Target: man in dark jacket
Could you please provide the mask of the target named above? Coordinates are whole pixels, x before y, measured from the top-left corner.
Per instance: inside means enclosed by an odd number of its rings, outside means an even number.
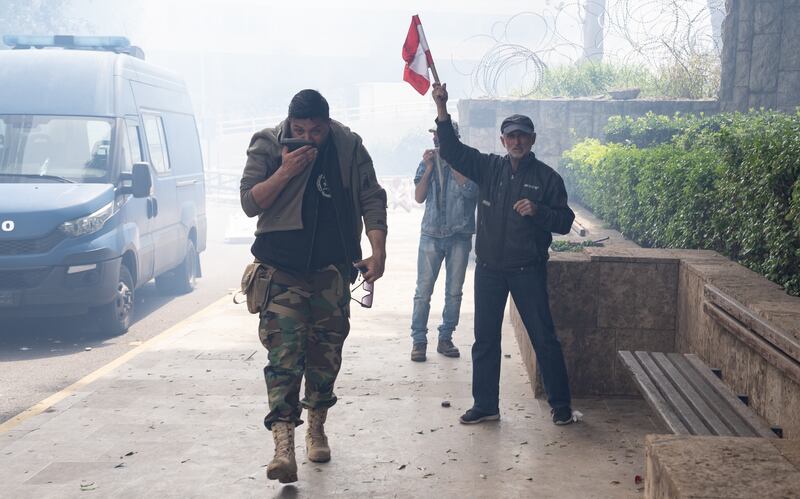
[[[330,460],[330,450],[324,429],[328,408],[335,405],[334,384],[341,365],[342,347],[349,331],[350,284],[361,270],[365,281],[371,283],[383,275],[385,260],[386,212],[386,194],[377,181],[371,160],[359,136],[330,118],[327,100],[315,90],[303,90],[294,96],[289,106],[288,119],[275,128],[256,133],[251,141],[240,187],[242,206],[247,216],[259,216],[256,238],[251,250],[261,266],[259,275],[268,281],[260,315],[259,336],[268,353],[268,365],[264,368],[270,411],[263,421],[275,439],[275,458],[268,464],[267,477],[285,483],[297,481],[297,467],[294,452],[294,428],[303,423],[300,418],[302,407],[308,409],[307,453],[310,461],[323,462]],[[292,151],[279,143],[282,138],[304,139],[313,143]],[[362,260],[360,242],[363,221],[373,254]],[[299,401],[300,384],[305,377],[305,397]]]
[[[567,196],[563,181],[555,171],[537,159],[531,150],[536,138],[532,121],[527,116],[513,115],[502,121],[500,139],[508,154],[504,156],[482,153],[461,143],[454,132],[446,105],[448,97],[445,85],[434,84],[432,95],[437,107],[437,127],[442,157],[456,169],[479,185],[475,286],[475,342],[472,349],[474,406],[459,418],[463,424],[472,424],[499,419],[499,387],[501,356],[501,330],[505,306],[510,292],[534,348],[555,424],[561,425],[573,422],[567,372],[560,343],[555,333],[548,302],[546,264],[553,233],[568,234],[575,216],[567,203]]]

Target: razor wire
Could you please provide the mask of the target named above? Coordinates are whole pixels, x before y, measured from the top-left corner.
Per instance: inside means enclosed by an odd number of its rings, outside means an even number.
[[[714,58],[718,61],[721,51],[720,35],[714,31],[714,17],[724,16],[724,4],[721,0],[607,0],[605,8],[600,12],[602,39],[595,48],[603,44],[604,60],[653,69],[674,64],[688,72],[694,58]],[[473,88],[485,96],[498,97],[514,87],[522,98],[534,94],[541,85],[548,67],[556,63],[577,63],[581,61],[586,48],[582,40],[576,40],[575,34],[581,32],[587,14],[585,0],[561,2],[540,12],[522,12],[492,26],[489,33],[469,38],[465,42],[483,42],[491,45],[473,68],[459,68],[453,60],[455,71],[470,77]],[[519,40],[518,32],[534,35],[535,39]],[[709,73],[696,75],[701,78],[709,77],[713,68],[704,68]],[[609,49],[608,40],[615,41],[619,48]],[[695,66],[694,71],[703,71]]]

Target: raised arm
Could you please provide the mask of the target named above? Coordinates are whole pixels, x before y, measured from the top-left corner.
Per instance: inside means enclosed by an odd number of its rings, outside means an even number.
[[[487,169],[492,167],[500,157],[495,155],[485,154],[460,142],[453,128],[450,116],[447,110],[447,104],[448,96],[445,84],[434,83],[432,95],[437,107],[437,134],[439,138],[440,147],[439,151],[442,158],[450,164],[452,168],[480,185],[487,174]]]
[[[415,185],[415,201],[420,204],[426,201],[429,188],[431,181],[431,177],[433,169],[433,159],[435,151],[427,149],[423,155],[423,160],[420,164],[414,179]]]

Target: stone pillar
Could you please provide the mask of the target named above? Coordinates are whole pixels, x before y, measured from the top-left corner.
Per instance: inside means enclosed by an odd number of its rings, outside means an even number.
[[[793,112],[800,103],[800,0],[727,0],[727,16],[723,27],[722,78],[720,93],[722,111],[745,111],[762,108]]]

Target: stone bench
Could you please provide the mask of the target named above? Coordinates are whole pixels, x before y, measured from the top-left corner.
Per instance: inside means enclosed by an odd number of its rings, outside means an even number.
[[[619,350],[694,353],[709,366],[721,368],[722,380],[735,394],[747,396],[750,408],[772,426],[781,427],[784,439],[800,439],[800,297],[788,296],[781,287],[712,251],[607,247],[586,249],[580,253],[559,253],[552,255],[548,265],[549,295],[554,324],[563,349],[573,397],[637,396],[641,393],[617,354]],[[522,360],[528,373],[535,397],[544,395],[533,348],[512,301],[510,316]]]
[[[645,445],[646,464],[645,499],[697,499],[794,498],[800,496],[800,448],[795,441],[771,438],[707,437],[680,435],[647,435]]]
[[[618,351],[618,355],[621,362],[631,373],[644,398],[666,427],[675,434],[775,438],[780,435],[780,429],[772,428],[724,385],[712,369],[708,368],[696,355],[674,353]]]

